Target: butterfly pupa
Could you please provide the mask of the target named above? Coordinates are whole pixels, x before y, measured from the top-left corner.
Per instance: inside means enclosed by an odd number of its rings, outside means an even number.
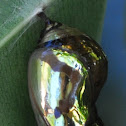
[[[43,12],[38,14],[42,19],[45,23],[45,28],[43,32],[40,37],[38,47],[32,54],[29,61],[28,68],[28,85],[30,97],[33,109],[38,125],[39,126],[103,126],[103,121],[98,117],[96,106],[95,108],[95,103],[104,84],[106,80],[107,76],[107,64],[108,64],[106,56],[101,48],[92,38],[76,29],[70,27],[58,22],[50,20]]]

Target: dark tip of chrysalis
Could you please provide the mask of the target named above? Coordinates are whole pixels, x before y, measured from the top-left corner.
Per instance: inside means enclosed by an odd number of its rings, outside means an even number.
[[[39,17],[46,21],[47,19],[48,21],[48,18],[45,14],[44,12],[41,12],[37,14],[38,16]]]
[[[40,37],[38,41],[38,43],[41,43],[41,41],[45,34],[54,29],[56,29],[62,25],[61,23],[53,21],[48,18],[44,12],[44,11],[41,12],[36,15],[42,19],[43,22],[44,20],[45,26],[45,27],[42,31]]]
[[[52,21],[48,18],[44,12],[41,12],[37,14],[38,16],[39,17],[44,21],[46,25],[52,24],[54,22]]]

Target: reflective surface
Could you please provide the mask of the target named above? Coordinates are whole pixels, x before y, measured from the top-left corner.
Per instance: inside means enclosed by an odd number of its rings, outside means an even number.
[[[86,69],[80,61],[78,60],[76,55],[72,53],[69,53],[65,50],[51,48],[46,50],[44,49],[39,49],[34,53],[33,54],[31,60],[30,58],[29,71],[29,78],[31,97],[34,97],[33,102],[33,104],[36,104],[34,109],[40,109],[36,111],[38,111],[38,115],[39,117],[39,112],[43,114],[41,115],[47,118],[44,122],[48,123],[52,126],[66,126],[71,124],[72,125],[84,125],[89,114],[88,106],[91,100],[90,96],[87,100],[87,101],[82,99],[85,89],[85,81],[86,81],[88,77],[88,73]],[[42,123],[40,118],[39,123],[43,124]],[[91,90],[89,87],[89,94]]]
[[[95,103],[102,88],[105,82],[107,75],[107,60],[105,55],[100,46],[92,39],[86,35],[73,28],[71,28],[56,22],[51,22],[46,24],[46,28],[44,33],[40,39],[39,49],[35,50],[30,59],[29,62],[28,76],[29,90],[31,100],[33,109],[39,126],[103,126],[102,120],[99,117],[96,110]]]

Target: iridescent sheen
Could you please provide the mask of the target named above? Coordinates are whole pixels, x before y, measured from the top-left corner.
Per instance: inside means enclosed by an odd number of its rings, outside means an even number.
[[[101,89],[103,86],[107,76],[107,61],[106,57],[101,48],[95,41],[83,33],[82,33],[76,29],[63,25],[60,23],[55,22],[48,19],[48,24],[45,20],[46,28],[43,34],[40,38],[39,48],[34,51],[29,61],[28,74],[29,91],[32,104],[35,115],[39,126],[99,126],[104,126],[101,120],[98,116],[95,104]]]

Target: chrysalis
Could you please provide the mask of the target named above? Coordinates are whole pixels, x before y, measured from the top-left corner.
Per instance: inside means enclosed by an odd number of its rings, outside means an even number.
[[[29,61],[28,72],[28,78],[29,92],[32,105],[38,125],[39,126],[103,126],[102,120],[99,117],[96,110],[95,103],[97,99],[101,89],[103,86],[107,77],[107,60],[105,55],[103,51],[99,45],[92,39],[90,37],[74,28],[69,27],[63,24],[53,21],[46,17],[45,13],[40,13],[39,16],[44,20],[45,24],[45,29],[42,34],[40,38],[40,42],[38,48],[32,54]]]

